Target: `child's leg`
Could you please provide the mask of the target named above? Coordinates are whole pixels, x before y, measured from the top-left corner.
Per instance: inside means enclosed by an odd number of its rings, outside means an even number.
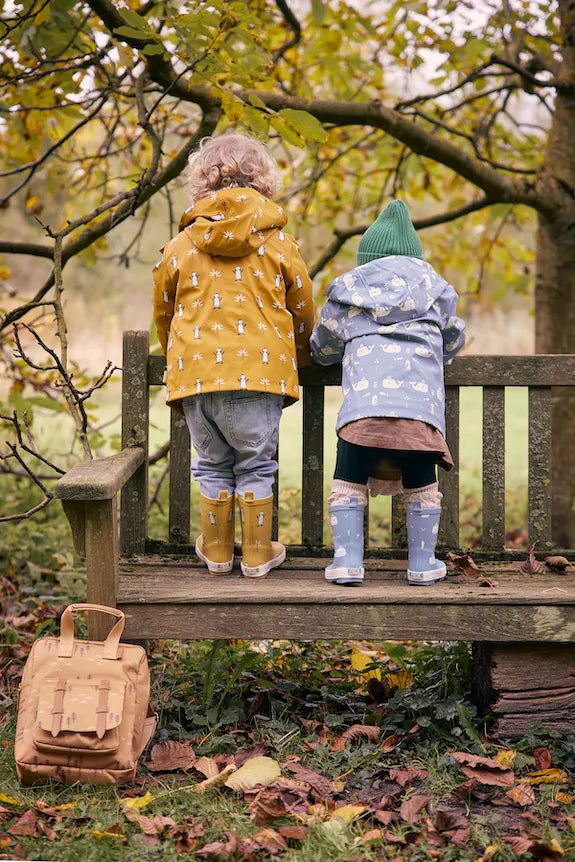
[[[402,454],[401,462],[404,488],[403,499],[406,509],[409,557],[408,562],[408,583],[415,585],[429,585],[446,576],[446,566],[435,558],[435,554],[441,511],[442,495],[438,487],[434,457],[431,453],[414,452]]]
[[[234,522],[234,494],[235,482],[233,474],[234,452],[219,430],[217,398],[209,394],[184,399],[183,407],[193,444],[197,454],[192,466],[193,477],[200,483],[200,501],[201,533],[197,538],[195,547],[197,556],[207,565],[210,572],[216,575],[229,573],[233,568],[235,527]]]
[[[367,483],[373,459],[372,449],[349,443],[340,438],[338,441],[336,466],[330,495],[328,501],[334,548],[334,560],[325,570],[325,577],[328,582],[346,586],[361,585],[364,576],[363,557],[364,547],[363,518],[365,506],[367,502]]]
[[[285,548],[281,543],[271,540],[273,501],[272,491],[277,469],[276,455],[283,400],[282,396],[264,393],[242,392],[227,393],[225,400],[225,437],[234,449],[234,475],[242,528],[242,571],[245,577],[264,578],[272,568],[281,564],[285,558]]]

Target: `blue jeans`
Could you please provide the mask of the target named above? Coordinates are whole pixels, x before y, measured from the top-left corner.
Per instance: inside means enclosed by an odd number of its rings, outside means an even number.
[[[246,491],[252,491],[255,499],[264,499],[271,495],[277,466],[276,455],[283,401],[282,395],[244,391],[232,391],[201,394],[183,399],[183,407],[191,438],[197,455],[192,464],[192,474],[199,483],[202,495],[217,500],[219,491],[224,490],[244,496]]]

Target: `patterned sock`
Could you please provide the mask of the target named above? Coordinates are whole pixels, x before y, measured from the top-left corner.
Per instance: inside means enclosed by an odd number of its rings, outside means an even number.
[[[411,489],[405,490],[403,496],[404,505],[412,505],[414,502],[419,501],[422,509],[430,508],[428,509],[440,508],[443,494],[439,491],[439,484],[436,482],[421,488]]]
[[[329,506],[336,505],[349,504],[350,497],[354,496],[358,498],[359,505],[366,505],[367,501],[367,492],[366,494],[367,485],[352,483],[338,479],[334,479],[332,483],[331,492],[328,501]]]

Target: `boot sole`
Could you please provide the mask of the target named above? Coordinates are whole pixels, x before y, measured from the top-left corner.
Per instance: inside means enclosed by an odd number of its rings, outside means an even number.
[[[205,563],[211,574],[218,576],[228,574],[232,571],[233,567],[234,559],[233,557],[228,561],[220,563],[213,562],[207,558],[199,548],[199,540],[196,540],[195,548],[195,552],[201,561]]]
[[[364,567],[356,569],[349,569],[343,568],[332,570],[329,574],[326,568],[324,575],[326,582],[329,583],[344,586],[360,586],[363,584],[364,574]]]
[[[409,585],[418,586],[429,586],[444,578],[445,578],[447,570],[444,564],[441,568],[420,572],[414,572],[408,569],[407,571],[408,581]]]
[[[286,551],[285,547],[280,554],[266,562],[254,567],[250,567],[241,562],[241,569],[244,577],[254,579],[266,577],[270,570],[280,565],[286,559]]]

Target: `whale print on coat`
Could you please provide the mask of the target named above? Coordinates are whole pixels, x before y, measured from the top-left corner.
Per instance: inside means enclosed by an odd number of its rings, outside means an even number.
[[[443,365],[449,363],[465,343],[465,324],[456,314],[457,293],[426,261],[404,256],[387,256],[362,265],[332,281],[327,290],[327,299],[310,341],[313,358],[318,364],[327,365],[342,362],[343,403],[337,419],[337,429],[361,418],[380,416],[415,419],[429,423],[445,435]]]

